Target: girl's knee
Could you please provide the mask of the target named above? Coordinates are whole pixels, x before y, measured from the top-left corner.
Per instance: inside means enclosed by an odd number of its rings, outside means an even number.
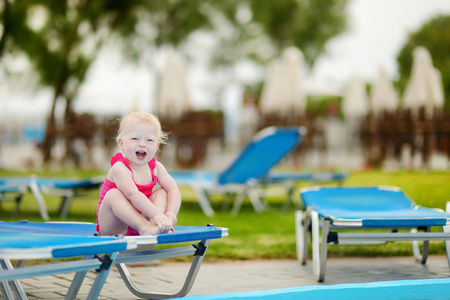
[[[105,205],[112,206],[116,204],[120,203],[124,201],[128,201],[120,190],[116,189],[110,189],[105,195],[102,202],[101,206]]]
[[[154,190],[150,196],[149,198],[152,203],[156,206],[157,206],[160,211],[165,212],[167,207],[167,193],[164,189],[160,188],[159,188],[155,190]]]
[[[112,188],[105,194],[104,198],[124,198],[124,196],[122,192],[118,189],[116,188]]]
[[[167,200],[167,192],[162,188],[157,188],[159,189],[154,190],[150,196],[150,200],[153,202],[155,200]]]

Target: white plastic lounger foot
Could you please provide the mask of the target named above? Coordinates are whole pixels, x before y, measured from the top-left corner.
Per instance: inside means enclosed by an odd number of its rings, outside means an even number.
[[[199,204],[205,214],[206,215],[210,217],[214,216],[216,214],[215,213],[209,201],[204,188],[200,186],[196,185],[192,185],[192,187],[196,193],[198,198]]]
[[[423,240],[422,251],[420,250],[419,241],[415,240],[412,241],[412,246],[413,254],[417,262],[420,262],[421,264],[425,264],[427,260],[429,251],[429,241],[424,241]],[[412,228],[410,233],[417,233],[417,228]],[[430,232],[430,228],[428,227],[427,226],[426,231],[426,232]]]
[[[311,214],[312,236],[312,244],[313,266],[314,274],[316,277],[318,282],[323,282],[325,277],[327,250],[328,246],[327,241],[329,230],[329,220],[324,220],[322,224],[322,236],[320,236],[320,231],[319,216],[316,211],[312,211]]]
[[[33,178],[32,178],[29,185],[30,190],[31,190],[38,205],[41,216],[45,221],[49,221],[49,217],[44,199],[41,193],[38,185],[35,179]]]
[[[299,210],[295,211],[295,218],[296,242],[297,260],[301,262],[304,264],[306,263],[305,256],[305,247],[304,240],[305,238],[303,224],[304,219],[303,216],[303,211]]]

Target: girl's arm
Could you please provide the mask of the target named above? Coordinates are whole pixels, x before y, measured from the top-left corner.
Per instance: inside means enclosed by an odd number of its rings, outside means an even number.
[[[165,223],[171,222],[166,216],[142,193],[138,190],[132,178],[132,174],[130,170],[121,162],[116,162],[111,168],[110,173],[112,180],[127,199],[130,200],[134,207],[153,220],[158,226],[161,230],[163,230],[169,225]]]
[[[181,194],[177,184],[173,178],[169,174],[164,166],[160,162],[156,162],[158,181],[159,185],[166,191],[167,195],[167,213],[173,213],[175,218],[179,211],[181,204]]]

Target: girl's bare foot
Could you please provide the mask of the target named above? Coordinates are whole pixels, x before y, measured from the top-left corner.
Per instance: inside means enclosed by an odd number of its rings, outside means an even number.
[[[159,228],[155,225],[149,222],[148,223],[148,224],[139,230],[139,234],[142,235],[153,235],[158,234],[160,233]]]

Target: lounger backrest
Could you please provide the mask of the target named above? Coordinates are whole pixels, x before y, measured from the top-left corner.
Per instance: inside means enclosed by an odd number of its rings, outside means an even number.
[[[302,127],[269,127],[259,132],[249,143],[240,154],[228,168],[219,175],[219,184],[240,183],[246,183],[253,179],[262,179],[269,171],[273,167],[290,152],[298,146],[307,131]]]

